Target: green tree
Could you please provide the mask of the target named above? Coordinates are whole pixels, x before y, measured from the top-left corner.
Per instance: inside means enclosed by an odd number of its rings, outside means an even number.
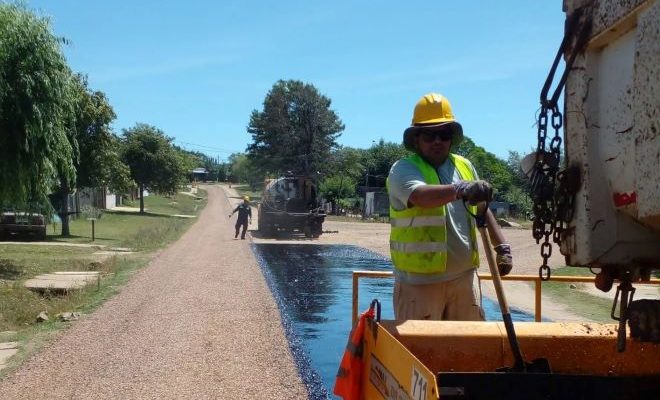
[[[221,182],[225,182],[229,181],[230,175],[230,164],[226,162],[225,162],[218,164],[217,169],[217,180]]]
[[[219,180],[219,169],[220,167],[218,161],[214,158],[200,153],[201,165],[208,172],[207,179],[213,181]]]
[[[347,147],[340,147],[332,151],[327,161],[325,177],[321,181],[319,187],[320,193],[324,198],[332,202],[334,212],[337,205],[337,201],[341,198],[355,195],[357,185],[356,181],[364,174],[365,168],[363,161],[363,150]]]
[[[353,178],[358,178],[364,171],[363,155],[361,150],[349,147],[340,147],[331,153],[327,161],[327,175],[334,175],[345,176]]]
[[[513,174],[507,163],[497,157],[493,154],[486,151],[481,146],[476,146],[470,138],[465,137],[462,143],[452,149],[452,151],[469,159],[475,167],[478,173],[480,178],[490,182],[496,190],[495,198],[502,201],[505,193],[512,187],[514,179]]]
[[[253,160],[243,153],[234,153],[229,156],[230,172],[230,177],[231,181],[238,182],[248,183],[253,189],[259,186],[263,182],[264,176],[261,168],[257,168]]]
[[[72,157],[71,161],[74,167],[74,175],[68,173],[68,163],[61,162],[55,165],[56,177],[52,192],[49,196],[52,204],[60,218],[61,222],[61,236],[70,236],[69,223],[69,215],[73,213],[69,209],[69,196],[75,188],[75,181],[77,176],[75,172],[76,163],[79,159],[79,149],[76,137],[76,119],[78,98],[77,97],[75,77],[71,74],[71,78],[68,82],[67,94],[68,96],[68,106],[62,116],[63,124],[66,138],[72,151]]]
[[[528,191],[530,186],[529,180],[523,171],[521,165],[522,157],[519,152],[510,150],[508,155],[507,164],[513,175],[513,182],[514,186],[518,187],[524,190],[524,191]]]
[[[262,172],[280,172],[289,171],[307,175],[324,170],[326,160],[331,150],[337,145],[336,140],[344,129],[343,123],[331,108],[331,100],[320,93],[313,85],[294,80],[279,80],[266,95],[263,105],[263,111],[253,110],[247,130],[252,135],[253,141],[247,148],[249,157]]]
[[[319,192],[324,198],[333,203],[333,209],[335,209],[338,200],[355,196],[356,192],[356,181],[349,176],[337,175],[325,178],[319,185]]]
[[[188,151],[180,148],[177,146],[173,146],[177,154],[180,159],[181,165],[185,172],[184,179],[179,184],[184,184],[188,182],[188,177],[192,177],[192,171],[196,168],[202,167],[203,163],[200,153]]]
[[[136,183],[132,178],[130,168],[124,161],[122,157],[123,151],[123,142],[116,136],[112,134],[111,141],[112,145],[111,150],[108,151],[108,157],[107,161],[109,169],[109,180],[107,181],[107,185],[110,190],[117,194],[125,194],[135,189]]]
[[[513,205],[515,210],[519,217],[523,217],[529,214],[532,210],[533,205],[532,200],[527,191],[517,186],[513,186],[503,195],[503,199]]]
[[[198,151],[193,151],[187,150],[174,146],[183,156],[186,168],[189,172],[196,168],[203,168],[207,171],[206,180],[218,180],[221,173],[224,181],[224,175],[225,171],[220,171],[221,165],[218,159]]]
[[[118,193],[124,193],[131,189],[130,171],[120,158],[120,146],[118,138],[112,132],[110,125],[116,117],[113,109],[104,93],[100,91],[94,91],[89,88],[87,78],[77,73],[74,77],[75,107],[75,138],[79,152],[79,158],[74,160],[77,178],[76,183],[76,188],[93,187],[107,187]]]
[[[532,201],[529,194],[530,190],[530,181],[522,170],[521,163],[522,157],[518,151],[509,151],[509,155],[507,160],[507,164],[513,175],[513,182],[512,186],[507,193],[504,194],[505,200],[514,205],[518,216],[527,216],[532,210]]]
[[[69,220],[68,197],[75,188],[94,187],[107,187],[118,193],[124,193],[134,187],[128,167],[121,161],[119,154],[119,142],[117,137],[111,132],[110,125],[115,118],[114,112],[105,95],[99,91],[92,91],[89,87],[85,76],[78,74],[72,77],[71,84],[70,98],[72,115],[68,119],[67,138],[74,152],[72,159],[76,173],[76,181],[72,183],[58,167],[58,179],[59,183],[51,196],[51,202],[56,209],[62,222],[61,227],[63,236],[69,236]]]
[[[363,153],[363,163],[367,169],[365,172],[368,176],[367,181],[363,182],[365,186],[385,186],[385,180],[393,164],[400,159],[412,155],[409,151],[405,149],[402,144],[390,142],[385,142],[382,138],[379,142],[373,145]]]
[[[148,124],[138,123],[134,127],[124,130],[124,140],[123,159],[130,169],[131,177],[138,185],[140,196],[140,212],[144,214],[144,192],[145,188],[155,192],[170,194],[175,193],[187,175],[184,162],[181,155],[171,144],[173,139],[168,137],[159,129]]]
[[[0,203],[24,206],[31,202],[47,206],[47,195],[58,180],[75,181],[74,152],[66,131],[71,128],[71,74],[61,50],[64,40],[53,35],[49,21],[34,14],[20,5],[0,4]]]

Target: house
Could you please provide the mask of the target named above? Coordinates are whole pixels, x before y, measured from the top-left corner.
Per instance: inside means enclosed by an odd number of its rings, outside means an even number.
[[[192,178],[191,181],[206,181],[209,173],[208,172],[205,168],[196,168],[191,171]]]
[[[111,209],[121,204],[121,200],[120,197],[113,193],[106,187],[101,187],[99,188],[82,188],[76,191],[74,194],[70,195],[69,205],[69,209],[78,213],[85,207],[93,207],[99,209]]]
[[[507,202],[493,201],[489,203],[489,208],[495,217],[508,217],[510,214],[510,203]]]

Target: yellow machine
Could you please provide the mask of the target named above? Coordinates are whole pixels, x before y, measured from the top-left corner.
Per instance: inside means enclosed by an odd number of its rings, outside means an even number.
[[[507,342],[507,332],[502,322],[426,321],[378,321],[370,319],[366,326],[363,341],[363,356],[362,387],[363,399],[518,399],[569,399],[573,398],[622,399],[658,398],[660,387],[660,344],[630,341],[625,352],[617,352],[617,324],[516,322],[516,334],[527,359],[545,358],[552,369],[551,373],[497,372],[503,367],[513,365],[515,360]]]

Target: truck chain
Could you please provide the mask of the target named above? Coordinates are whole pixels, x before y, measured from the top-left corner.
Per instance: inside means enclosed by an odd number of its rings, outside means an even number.
[[[573,167],[560,172],[562,139],[560,131],[563,126],[563,116],[558,107],[558,101],[576,57],[586,44],[591,33],[591,12],[583,7],[576,10],[569,18],[567,29],[542,90],[540,98],[541,107],[538,118],[536,160],[531,177],[531,195],[533,202],[533,236],[537,243],[543,240],[540,250],[543,261],[539,269],[540,280],[550,280],[551,272],[548,261],[552,253],[550,238],[556,243],[560,243],[562,233],[573,217],[574,196],[579,187],[579,170]],[[567,60],[563,73],[550,99],[548,95],[561,58],[567,50],[575,36],[575,43]],[[548,134],[548,117],[554,132],[546,151],[546,142]]]

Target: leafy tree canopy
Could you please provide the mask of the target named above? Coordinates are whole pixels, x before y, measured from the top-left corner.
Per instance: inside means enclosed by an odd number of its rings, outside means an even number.
[[[351,197],[354,191],[349,194],[344,193],[343,185],[365,185],[365,175],[368,175],[368,183],[370,187],[385,186],[385,180],[393,163],[412,154],[400,144],[381,140],[367,149],[355,149],[348,147],[341,147],[333,151],[328,160],[329,169],[321,183],[321,191],[329,201],[338,201],[343,198]],[[465,156],[473,163],[481,178],[490,182],[496,190],[496,199],[513,204],[518,212],[523,215],[531,208],[531,202],[527,193],[529,184],[520,167],[521,156],[516,152],[509,152],[508,160],[503,160],[477,146],[470,138],[466,137],[460,145],[453,148],[452,152]]]
[[[118,139],[111,131],[110,124],[116,117],[114,111],[107,98],[103,92],[91,90],[88,86],[87,78],[78,74],[74,76],[75,114],[75,138],[80,156],[74,161],[77,179],[76,184],[77,188],[88,187],[99,187],[106,186],[117,193],[124,193],[130,190],[134,185],[130,177],[130,170],[122,161],[120,155],[120,144]]]
[[[347,147],[342,146],[331,152],[327,161],[326,172],[326,176],[332,177],[335,176],[346,176],[355,180],[364,174],[366,162],[364,150]]]
[[[147,188],[155,192],[171,194],[176,192],[179,186],[187,176],[186,165],[181,155],[171,144],[172,138],[167,137],[161,130],[148,124],[138,123],[134,127],[124,130],[124,138],[123,159],[129,167],[132,179],[139,185],[141,190]]]
[[[187,150],[174,146],[179,152],[183,153],[185,159],[188,164],[186,168],[189,170],[196,168],[204,168],[207,172],[206,178],[209,180],[219,180],[223,181],[227,179],[226,173],[228,169],[228,166],[220,162],[219,157],[214,157],[198,151]]]
[[[202,156],[198,153],[189,151],[182,149],[177,146],[173,146],[180,159],[181,165],[184,171],[186,176],[191,174],[192,170],[203,166],[203,160]]]
[[[265,177],[261,169],[257,167],[255,162],[243,153],[234,153],[230,155],[228,162],[230,166],[230,174],[229,178],[231,181],[248,183],[252,188],[256,188],[263,182]]]
[[[369,181],[367,186],[385,186],[385,180],[393,164],[398,160],[412,154],[399,143],[385,142],[382,138],[378,143],[371,146],[365,153],[365,164],[368,168]]]
[[[0,203],[10,203],[24,205],[29,202],[47,203],[46,198],[57,177],[72,182],[75,178],[72,146],[67,137],[67,129],[71,129],[71,118],[73,114],[71,107],[71,74],[61,50],[64,40],[53,35],[49,21],[32,13],[20,5],[0,4],[0,85]]]
[[[452,151],[469,159],[475,167],[478,173],[480,178],[490,182],[497,191],[495,199],[502,200],[502,194],[508,191],[514,183],[514,173],[506,162],[500,159],[492,153],[488,152],[481,146],[476,146],[470,138],[465,137],[462,143],[452,149]]]
[[[250,159],[255,160],[259,169],[265,172],[280,172],[289,171],[308,175],[324,169],[329,152],[337,145],[336,140],[345,127],[335,112],[330,108],[331,100],[319,92],[313,85],[294,80],[279,80],[266,95],[263,105],[263,111],[253,110],[247,130],[252,135],[253,141],[247,149]]]
[[[319,192],[323,197],[329,201],[334,202],[339,199],[355,197],[356,191],[356,181],[348,176],[339,176],[335,175],[324,179],[319,185]]]
[[[530,183],[528,178],[523,171],[521,166],[521,162],[523,157],[519,152],[515,151],[509,151],[509,155],[507,161],[506,161],[509,168],[513,174],[513,182],[516,187],[519,187],[525,191],[529,191]]]

